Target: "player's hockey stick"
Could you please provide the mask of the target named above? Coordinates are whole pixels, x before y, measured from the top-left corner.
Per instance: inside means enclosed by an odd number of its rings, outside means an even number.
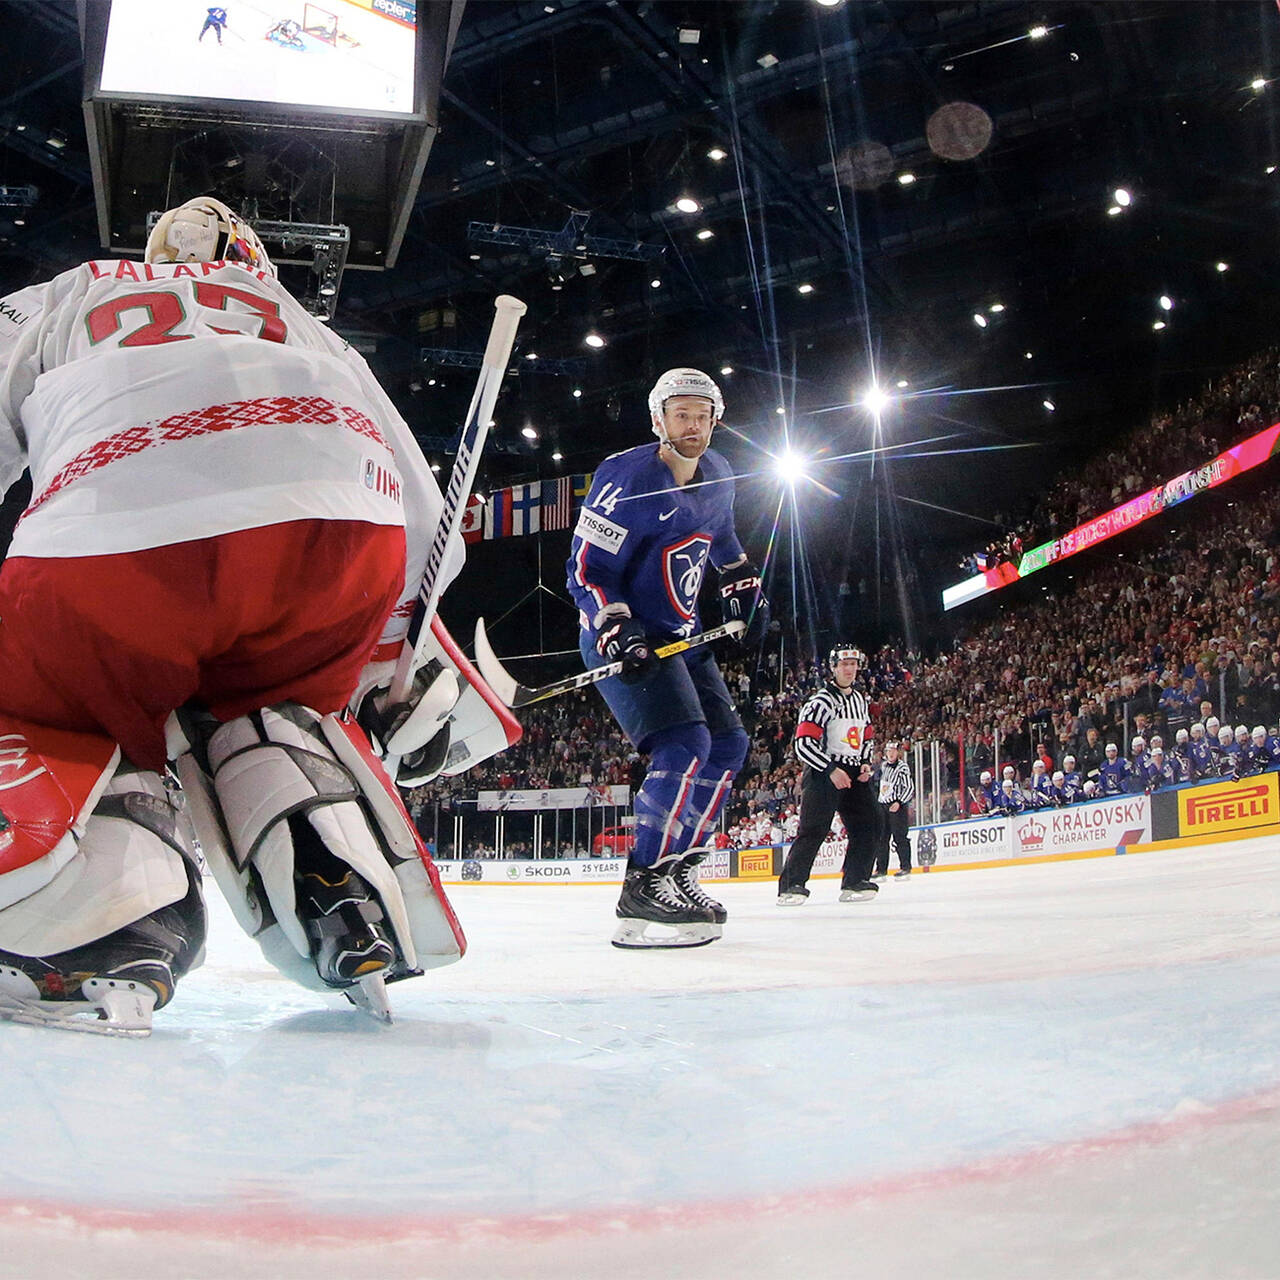
[[[495,300],[495,314],[473,397],[462,431],[444,498],[440,519],[430,548],[413,615],[398,660],[390,688],[389,704],[405,701],[419,655],[419,646],[428,633],[444,586],[440,571],[448,552],[461,540],[461,528],[501,382],[512,350],[520,317],[526,312],[526,303],[504,294]]]
[[[495,301],[495,315],[483,356],[475,391],[462,429],[434,538],[430,547],[415,606],[390,685],[388,705],[406,702],[416,669],[419,665],[444,584],[441,569],[448,552],[461,541],[463,522],[499,389],[511,354],[520,317],[526,313],[526,304],[513,296],[501,295]],[[399,769],[399,756],[387,755],[382,763],[393,781]]]
[[[621,673],[624,666],[622,660],[608,663],[543,686],[534,688],[522,685],[509,674],[495,654],[488,640],[482,617],[476,621],[475,658],[477,667],[492,690],[506,706],[515,709],[597,683]],[[723,638],[743,634],[747,625],[738,619],[685,639],[674,641],[654,649],[655,656],[664,659]]]

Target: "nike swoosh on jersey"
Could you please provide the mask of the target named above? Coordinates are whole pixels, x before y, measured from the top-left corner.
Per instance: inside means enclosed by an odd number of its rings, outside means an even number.
[[[664,522],[676,514],[678,510],[678,508],[667,512],[658,516],[659,522]]]

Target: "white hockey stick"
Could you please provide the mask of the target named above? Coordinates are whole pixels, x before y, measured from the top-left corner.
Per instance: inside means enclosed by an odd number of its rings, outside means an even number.
[[[389,706],[406,701],[443,589],[441,569],[449,552],[461,541],[463,522],[501,382],[511,354],[520,317],[526,313],[526,304],[513,296],[501,295],[495,301],[495,315],[483,357],[475,391],[463,426],[439,520],[429,553],[410,624],[397,661],[388,696]],[[398,771],[399,757],[388,755],[382,762],[393,781]]]

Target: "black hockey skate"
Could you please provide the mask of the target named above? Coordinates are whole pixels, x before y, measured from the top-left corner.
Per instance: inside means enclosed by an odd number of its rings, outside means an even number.
[[[628,867],[616,911],[619,923],[612,940],[613,945],[625,949],[677,948],[707,945],[721,936],[721,925],[716,922],[711,908],[697,905],[682,892],[675,879],[680,869],[678,858],[669,858],[652,867]],[[647,932],[650,926],[661,926],[669,931],[652,935]]]
[[[0,1019],[94,1033],[141,1037],[151,1032],[152,1013],[170,1002],[178,979],[200,964],[204,954],[205,912],[199,889],[194,886],[182,902],[162,908],[104,938],[51,956],[35,958],[0,951]]]
[[[842,886],[839,896],[838,901],[842,903],[864,902],[874,900],[879,891],[879,886],[870,880],[861,880],[847,886]]]
[[[777,905],[784,906],[802,905],[809,897],[809,890],[804,885],[796,885],[779,891],[777,898]]]
[[[327,985],[341,989],[349,988],[371,975],[389,969],[396,961],[396,951],[385,925],[383,909],[363,879],[354,870],[340,865],[330,880],[322,871],[311,871],[298,875],[298,911],[305,924],[317,973]]]
[[[711,910],[714,924],[723,926],[727,919],[727,912],[723,904],[711,897],[701,885],[697,868],[711,851],[707,848],[689,849],[682,855],[673,874],[675,884],[684,897],[698,907]]]

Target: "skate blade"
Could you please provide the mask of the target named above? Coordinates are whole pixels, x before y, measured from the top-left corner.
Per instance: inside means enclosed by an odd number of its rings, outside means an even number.
[[[394,1022],[387,992],[384,971],[380,970],[363,977],[357,985],[343,990],[349,1001],[364,1013],[386,1026]]]
[[[842,890],[839,895],[838,901],[841,903],[847,903],[866,902],[873,901],[878,896],[878,892],[864,891]]]
[[[806,896],[795,894],[782,894],[777,897],[777,904],[780,906],[788,906],[801,905],[808,901]]]
[[[147,1038],[151,1033],[151,1007],[154,1003],[154,992],[150,1006],[144,1000],[122,1000],[113,992],[110,998],[104,997],[100,1003],[73,1001],[25,1001],[0,993],[0,1021],[7,1021],[15,1024],[126,1038]]]
[[[680,949],[707,945],[721,937],[723,932],[722,925],[711,923],[671,925],[660,925],[653,922],[624,920],[619,924],[611,941],[614,946],[623,949]],[[670,931],[650,936],[646,931],[651,928]]]

